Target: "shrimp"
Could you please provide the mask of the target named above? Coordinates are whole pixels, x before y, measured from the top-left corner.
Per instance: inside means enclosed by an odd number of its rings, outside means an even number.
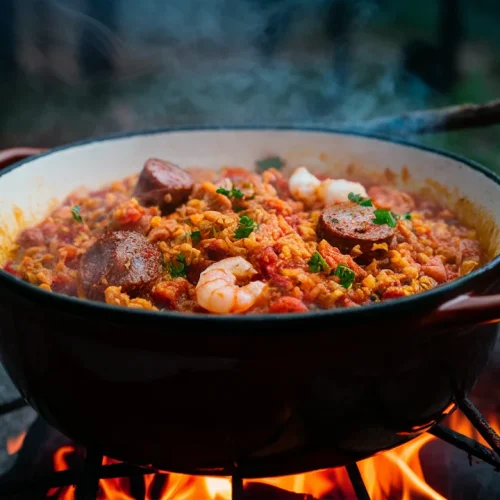
[[[302,201],[314,201],[317,197],[317,189],[321,186],[321,181],[307,170],[305,167],[299,167],[294,171],[289,180],[289,190],[293,197]]]
[[[230,257],[210,265],[206,270],[201,273],[199,280],[196,286],[196,296],[198,304],[205,309],[213,313],[221,314],[228,313],[242,313],[252,307],[267,285],[261,281],[255,281],[243,286],[236,285],[237,280],[251,277],[257,273],[257,272],[250,263],[241,257]]]
[[[327,179],[323,184],[322,197],[325,205],[330,205],[336,202],[348,201],[348,196],[351,192],[357,195],[360,195],[365,198],[369,198],[367,192],[362,184],[342,179],[333,180]]]
[[[301,201],[312,203],[318,201],[323,202],[325,206],[330,205],[336,202],[348,201],[348,196],[350,192],[360,195],[364,197],[368,197],[366,190],[362,184],[342,179],[328,179],[321,181],[307,170],[305,167],[299,167],[294,171],[289,180],[289,189],[293,197]]]

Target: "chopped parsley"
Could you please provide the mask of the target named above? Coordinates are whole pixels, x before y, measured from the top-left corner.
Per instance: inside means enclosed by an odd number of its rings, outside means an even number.
[[[411,220],[412,218],[412,217],[410,212],[406,212],[401,218],[405,220]]]
[[[172,278],[183,277],[185,278],[187,274],[187,267],[185,256],[181,254],[179,254],[176,259],[179,264],[170,263],[166,263],[165,267],[167,271],[168,271]]]
[[[239,199],[244,197],[244,193],[238,189],[234,187],[233,186],[231,190],[228,190],[222,187],[221,187],[216,190],[217,194],[222,194],[228,197],[228,198],[232,198]]]
[[[337,218],[333,218],[330,220],[334,223],[339,223],[339,220]]]
[[[260,171],[264,171],[273,168],[277,170],[278,170],[282,169],[285,164],[285,162],[278,156],[273,156],[275,157],[270,157],[260,160],[256,162],[257,169]]]
[[[389,210],[383,210],[379,209],[374,211],[375,219],[371,220],[378,225],[383,225],[385,224],[392,228],[396,227],[397,221],[397,216]]]
[[[308,262],[310,272],[317,273],[323,271],[327,272],[331,271],[329,266],[325,260],[321,255],[320,253],[316,251]]]
[[[74,220],[79,223],[83,223],[83,220],[80,213],[80,206],[78,205],[71,207],[71,213]]]
[[[370,198],[365,198],[358,194],[356,194],[352,192],[351,191],[348,195],[348,199],[352,202],[356,203],[362,206],[368,207],[373,206],[372,202]]]
[[[248,237],[252,232],[256,230],[258,226],[254,220],[248,216],[244,215],[239,218],[239,223],[234,235],[236,239],[240,239]]]
[[[378,295],[377,294],[374,294],[370,295],[370,300],[373,302],[380,302],[380,299]]]
[[[199,230],[198,230],[190,233],[190,236],[194,244],[200,241],[201,239],[201,234]]]
[[[355,275],[354,271],[344,264],[339,264],[335,270],[334,275],[339,277],[341,286],[347,289],[353,284],[355,279]]]

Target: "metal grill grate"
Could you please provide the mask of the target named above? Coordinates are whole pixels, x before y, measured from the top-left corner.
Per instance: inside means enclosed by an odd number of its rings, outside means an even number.
[[[76,486],[75,496],[77,500],[96,500],[98,491],[98,484],[100,479],[122,478],[131,478],[151,474],[166,474],[148,467],[136,466],[124,463],[102,465],[103,455],[89,448],[86,452],[83,468],[79,469],[73,469],[56,472],[43,476],[11,480],[0,482],[0,498],[8,498],[19,495],[42,494],[52,488],[64,487],[72,485]],[[500,437],[493,429],[469,399],[465,398],[458,402],[458,407],[491,448],[485,446],[470,438],[441,425],[437,424],[427,432],[468,454],[469,458],[474,457],[494,467],[496,471],[500,471]],[[353,463],[346,466],[347,472],[358,500],[371,500],[359,470],[357,464]],[[236,464],[232,476],[232,500],[244,500],[243,479]],[[0,406],[0,415],[4,415],[27,405],[23,400],[16,400]]]

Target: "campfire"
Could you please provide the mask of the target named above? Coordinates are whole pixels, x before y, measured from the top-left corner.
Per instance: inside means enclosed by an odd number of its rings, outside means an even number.
[[[477,460],[439,440],[433,435],[428,433],[405,445],[359,463],[358,468],[371,500],[399,499],[404,500],[448,500],[449,496],[447,480],[450,464],[454,461],[450,453],[455,453],[462,462],[462,466],[479,468],[486,466]],[[231,500],[231,480],[227,478],[192,476],[170,473],[158,473],[132,477],[100,479],[97,500],[135,500],[140,497],[149,500]],[[345,467],[291,476],[244,481],[244,500],[356,500],[357,497]],[[83,460],[84,450],[73,444],[66,444],[57,448],[51,458],[53,472],[69,470]],[[486,445],[479,433],[459,411],[451,415],[446,423],[451,429]],[[74,485],[49,489],[46,498],[52,500],[76,500]],[[21,449],[26,436],[25,432],[8,440],[7,449],[10,454],[15,454]],[[494,429],[500,432],[500,419],[494,412],[486,417]],[[102,465],[120,464],[115,460],[105,457]]]

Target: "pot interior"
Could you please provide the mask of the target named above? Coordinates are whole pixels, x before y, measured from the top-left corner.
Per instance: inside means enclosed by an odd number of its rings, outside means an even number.
[[[113,181],[140,171],[146,159],[157,156],[183,166],[216,169],[228,165],[254,169],[256,160],[277,155],[284,159],[287,171],[305,164],[312,172],[327,172],[330,176],[362,181],[367,178],[400,187],[411,192],[423,192],[428,196],[439,198],[444,205],[456,211],[463,221],[476,227],[490,258],[500,254],[500,186],[494,177],[476,168],[470,163],[453,157],[412,146],[375,138],[340,133],[300,130],[230,129],[166,131],[152,132],[93,141],[63,148],[30,160],[0,177],[0,260],[5,259],[15,237],[20,229],[45,217],[52,208],[74,190],[83,186],[93,189],[99,188]]]

